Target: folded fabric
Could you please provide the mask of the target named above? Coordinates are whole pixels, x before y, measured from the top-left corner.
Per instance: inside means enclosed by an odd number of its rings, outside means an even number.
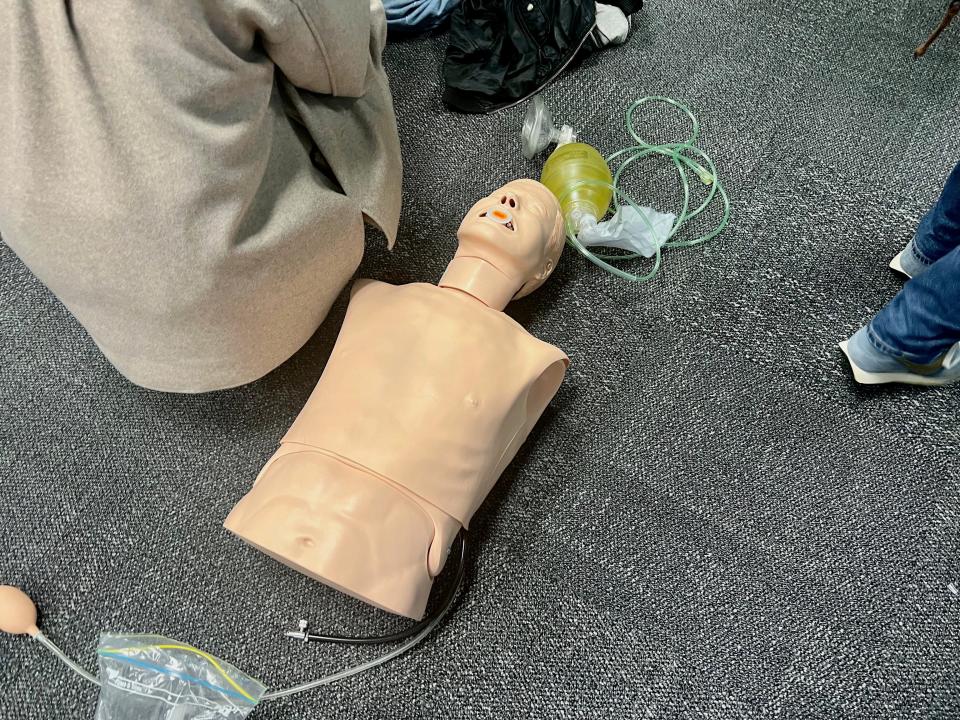
[[[389,31],[393,33],[408,34],[426,32],[439,26],[453,11],[459,5],[459,0],[384,0],[384,5]]]

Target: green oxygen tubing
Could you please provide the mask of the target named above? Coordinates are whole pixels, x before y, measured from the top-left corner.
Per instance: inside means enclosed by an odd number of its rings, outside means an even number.
[[[571,126],[555,127],[549,112],[539,97],[535,98],[528,109],[523,128],[523,154],[530,158],[553,142],[559,143],[544,165],[540,180],[556,195],[564,214],[568,243],[594,264],[625,281],[644,282],[653,279],[660,270],[662,248],[680,248],[701,245],[719,235],[729,224],[731,210],[729,198],[710,156],[697,145],[700,129],[698,118],[686,105],[666,96],[646,96],[634,101],[625,112],[626,131],[635,143],[604,157],[589,144],[576,142]],[[624,173],[638,161],[654,154],[669,158],[678,172],[682,194],[681,209],[664,235],[664,228],[656,229],[651,221],[649,209],[640,207],[636,199],[619,187]],[[582,231],[597,224],[610,211],[617,213],[621,204],[633,211],[633,217],[653,236],[660,235],[660,241],[651,246],[652,267],[645,275],[629,272],[613,264],[642,257],[640,252],[602,254],[593,252],[579,239]],[[651,103],[664,103],[689,118],[692,128],[689,136],[683,141],[659,144],[647,142],[636,129],[635,116],[638,110]],[[694,239],[678,239],[681,230],[718,199],[722,207],[722,217],[712,230]],[[705,199],[691,210],[690,172],[709,189]],[[630,228],[619,226],[617,232],[630,234]],[[615,247],[627,247],[622,243],[608,243]],[[617,165],[612,175],[609,169],[615,161]]]

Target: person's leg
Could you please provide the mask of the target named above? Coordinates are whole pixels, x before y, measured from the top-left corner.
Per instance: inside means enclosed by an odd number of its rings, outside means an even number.
[[[927,364],[934,361],[960,340],[960,247],[956,247],[937,261],[922,275],[908,282],[897,296],[877,314],[868,327],[872,341],[882,351],[915,364]]]
[[[920,222],[914,238],[902,252],[897,255],[891,263],[891,267],[911,277],[915,277],[926,271],[936,262],[960,245],[960,163],[951,173],[938,201],[923,218]]]
[[[960,264],[960,246],[954,249],[934,263],[921,276],[909,281],[895,298],[847,342],[840,344],[851,363],[857,380],[864,383],[903,382],[918,384],[945,384],[960,380]]]

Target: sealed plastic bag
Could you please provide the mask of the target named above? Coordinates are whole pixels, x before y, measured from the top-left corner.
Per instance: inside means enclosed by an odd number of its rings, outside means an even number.
[[[98,649],[101,689],[96,720],[239,720],[246,717],[254,708],[266,689],[264,685],[224,661],[186,644],[157,635],[124,635],[102,634]]]

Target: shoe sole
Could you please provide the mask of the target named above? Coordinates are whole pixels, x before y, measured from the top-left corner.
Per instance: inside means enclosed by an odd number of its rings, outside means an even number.
[[[860,384],[870,385],[890,383],[894,382],[922,386],[943,386],[948,385],[954,382],[910,373],[874,373],[863,370],[854,361],[850,355],[848,348],[848,341],[844,340],[838,344],[847,358],[853,372],[854,378]]]
[[[889,263],[889,267],[895,271],[909,278],[914,277],[904,269],[901,261],[904,251],[900,251]]]

